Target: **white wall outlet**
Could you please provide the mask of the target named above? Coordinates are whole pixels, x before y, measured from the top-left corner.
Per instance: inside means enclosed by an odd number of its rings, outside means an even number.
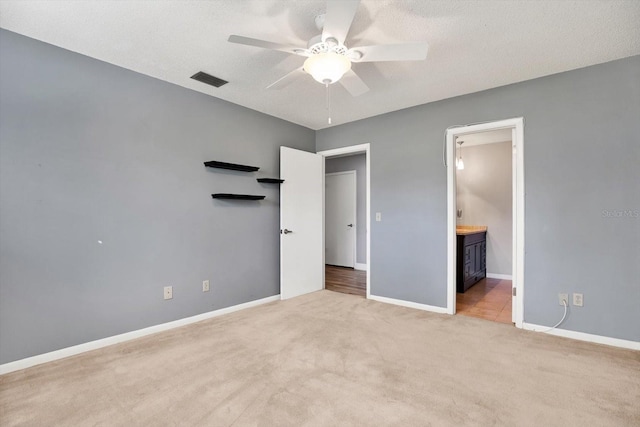
[[[172,299],[172,286],[165,286],[164,289],[164,299],[167,300]]]
[[[202,283],[202,291],[204,292],[208,292],[210,289],[210,284],[209,280],[204,280]]]
[[[382,214],[379,212],[377,212],[375,218],[376,221],[379,222],[383,219],[380,218],[382,218]]]
[[[579,293],[573,293],[573,305],[576,306],[582,307],[583,305],[583,294]]]
[[[568,293],[559,293],[558,295],[559,301],[559,305],[566,305],[568,306],[569,304]],[[563,303],[564,300],[564,304]]]

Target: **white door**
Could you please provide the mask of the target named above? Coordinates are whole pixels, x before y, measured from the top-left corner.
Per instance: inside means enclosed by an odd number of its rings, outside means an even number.
[[[324,289],[323,194],[324,158],[320,155],[285,147],[280,148],[280,178],[284,180],[280,188],[280,210],[281,290],[281,300]]]
[[[354,268],[355,264],[356,226],[356,171],[348,171],[344,172],[325,174],[325,264]]]

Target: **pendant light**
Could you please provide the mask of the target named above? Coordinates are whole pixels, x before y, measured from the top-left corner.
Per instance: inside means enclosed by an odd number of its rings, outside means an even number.
[[[460,155],[458,159],[456,159],[456,163],[458,171],[459,170],[464,170],[464,162],[462,156],[462,143],[463,145],[464,141],[459,141],[457,142],[459,145],[459,149]]]

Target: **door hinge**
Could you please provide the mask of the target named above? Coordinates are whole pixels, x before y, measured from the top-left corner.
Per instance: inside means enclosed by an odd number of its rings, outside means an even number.
[[[516,287],[512,288],[512,296],[516,296],[516,288],[514,288]]]

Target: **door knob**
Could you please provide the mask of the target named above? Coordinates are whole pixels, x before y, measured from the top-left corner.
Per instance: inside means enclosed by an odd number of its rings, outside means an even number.
[[[346,226],[350,227],[353,227],[353,224],[349,224]]]
[[[292,233],[292,231],[287,229],[284,229],[282,232],[282,233],[287,234]]]

